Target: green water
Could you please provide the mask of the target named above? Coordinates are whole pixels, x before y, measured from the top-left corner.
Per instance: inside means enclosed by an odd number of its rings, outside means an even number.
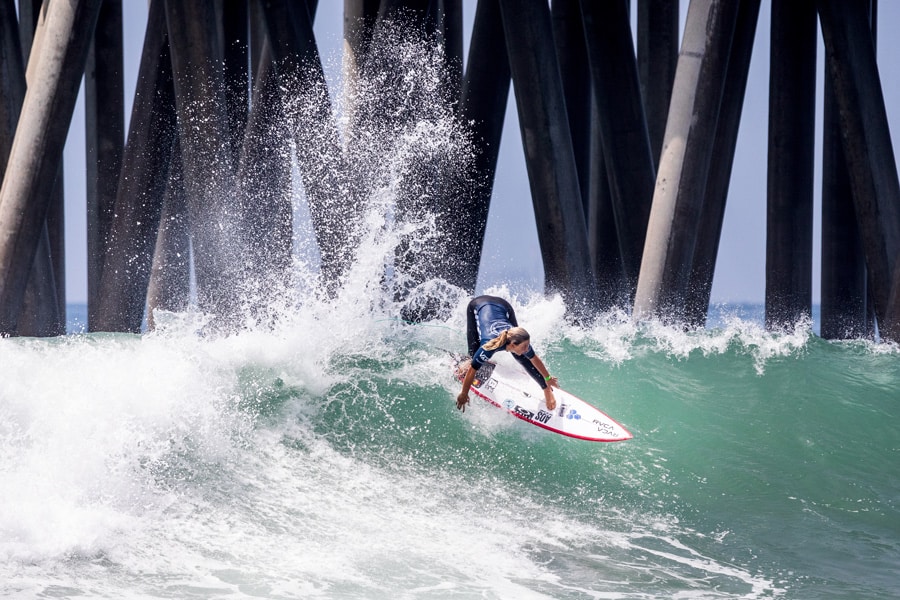
[[[276,329],[218,338],[198,335],[189,318],[149,335],[76,335],[54,340],[0,339],[4,385],[0,393],[0,595],[5,597],[392,598],[886,598],[900,595],[899,354],[891,345],[822,342],[805,325],[787,334],[767,334],[750,321],[732,320],[715,329],[696,332],[632,323],[614,316],[586,328],[565,323],[557,301],[538,298],[520,305],[538,351],[566,389],[594,402],[635,434],[628,443],[598,444],[552,435],[480,401],[463,414],[455,409],[456,386],[445,349],[462,349],[461,316],[413,326],[376,312],[348,319],[332,308],[297,313]]]

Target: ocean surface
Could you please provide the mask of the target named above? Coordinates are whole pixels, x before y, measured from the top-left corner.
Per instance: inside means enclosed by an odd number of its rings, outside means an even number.
[[[753,315],[759,307],[722,307],[709,328],[692,332],[650,323],[636,325],[614,312],[587,326],[568,323],[559,297],[509,294],[540,355],[565,388],[591,401],[631,430],[635,439],[621,443],[590,443],[545,432],[477,399],[464,414],[455,409],[449,351],[464,351],[464,297],[447,317],[414,325],[353,295],[285,311],[275,327],[251,328],[232,335],[205,335],[200,314],[169,314],[157,331],[141,335],[76,333],[53,339],[0,339],[0,596],[12,598],[473,598],[506,599],[704,598],[881,599],[900,596],[900,352],[896,346],[865,341],[829,342],[816,337],[809,322],[782,333],[766,333]]]
[[[421,278],[443,255],[431,197],[457,197],[449,186],[464,182],[472,150],[441,93],[442,55],[414,38],[389,38],[372,44],[369,69],[385,66],[386,78],[354,81],[354,138],[341,162],[363,191],[357,256],[334,295],[316,293],[317,251],[302,193],[295,198],[295,288],[225,333],[198,312],[155,314],[156,330],[142,334],[83,333],[84,307],[70,307],[70,335],[50,339],[0,338],[0,598],[38,598],[591,600],[756,598],[882,600],[900,595],[900,348],[864,340],[830,343],[815,336],[815,320],[773,334],[763,331],[758,306],[718,306],[708,328],[691,331],[650,322],[637,325],[619,311],[573,325],[560,298],[490,283],[482,291],[509,297],[540,355],[564,388],[592,402],[629,429],[635,438],[619,444],[590,443],[549,433],[476,399],[464,414],[456,410],[450,352],[464,352],[465,294]],[[450,309],[440,317],[414,324],[403,321],[393,292],[412,281],[411,297],[437,298]],[[312,149],[322,142],[301,137],[328,128],[304,126],[293,132],[295,145]],[[302,113],[310,103],[292,96],[286,113]],[[384,94],[384,81],[403,82],[395,94]],[[509,251],[501,267],[516,268]],[[399,266],[419,265],[412,277]]]

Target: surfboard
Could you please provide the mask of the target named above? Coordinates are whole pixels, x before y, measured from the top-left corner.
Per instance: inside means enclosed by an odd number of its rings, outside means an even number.
[[[633,436],[622,425],[589,403],[558,387],[553,389],[557,404],[553,412],[546,408],[543,390],[517,363],[510,364],[488,361],[478,371],[469,392],[469,398],[478,397],[526,422],[561,435],[594,442],[614,442],[630,440]],[[454,366],[456,378],[462,383],[468,369],[469,357],[458,357]]]

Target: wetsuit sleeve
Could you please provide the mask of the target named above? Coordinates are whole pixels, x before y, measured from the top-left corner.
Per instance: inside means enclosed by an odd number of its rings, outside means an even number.
[[[477,370],[486,363],[492,354],[485,350],[480,346],[474,353],[471,362],[472,367]]]
[[[548,385],[546,381],[537,369],[533,364],[530,359],[534,357],[535,353],[532,347],[529,345],[528,351],[521,355],[512,354],[515,359],[538,384],[542,389],[546,389]]]

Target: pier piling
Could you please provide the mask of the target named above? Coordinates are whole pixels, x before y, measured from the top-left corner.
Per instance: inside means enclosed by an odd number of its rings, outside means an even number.
[[[766,272],[766,325],[771,328],[788,326],[812,314],[813,191],[816,63],[816,13],[814,0],[772,0],[769,100],[769,119]]]
[[[417,157],[416,171],[399,175],[391,222],[411,232],[430,218],[440,235],[427,243],[406,232],[388,269],[400,303],[433,278],[475,293],[509,94],[513,86],[531,194],[522,206],[534,211],[547,292],[560,292],[573,312],[590,315],[619,306],[634,316],[701,326],[706,322],[760,8],[760,0],[691,0],[680,46],[678,1],[498,0],[344,0],[344,114],[337,118],[313,27],[317,0],[151,1],[132,113],[124,119],[123,0],[18,1],[0,0],[0,335],[57,335],[65,319],[66,271],[62,151],[82,75],[85,92],[88,329],[92,331],[141,331],[159,309],[181,310],[193,303],[229,328],[240,327],[248,305],[255,316],[279,290],[290,290],[295,241],[293,198],[305,199],[325,297],[336,295],[357,255],[366,204],[376,190],[365,135],[392,135],[403,119],[392,112],[418,92],[401,78],[382,47],[414,34],[443,61],[438,97],[471,148],[470,155]],[[773,0],[770,34],[765,304],[768,328],[788,326],[813,310],[816,22],[825,42],[822,208],[821,335],[829,339],[879,334],[900,341],[900,188],[874,47],[874,1]],[[465,9],[476,11],[467,55],[463,56]],[[434,305],[425,301],[416,318],[435,316]]]

